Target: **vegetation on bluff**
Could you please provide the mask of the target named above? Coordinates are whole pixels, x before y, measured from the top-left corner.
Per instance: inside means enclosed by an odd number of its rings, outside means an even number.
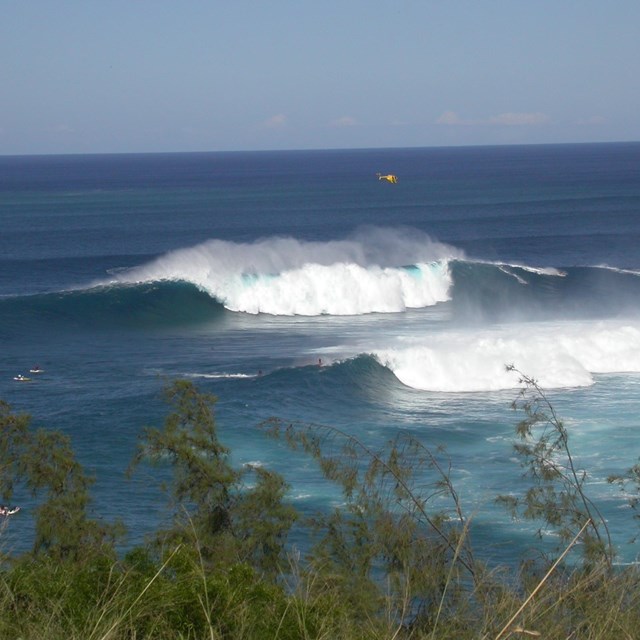
[[[172,520],[146,543],[120,556],[116,551],[124,527],[92,518],[90,489],[92,481],[76,460],[68,438],[56,432],[31,429],[29,416],[13,414],[8,404],[0,402],[0,496],[8,503],[16,491],[30,491],[36,499],[34,545],[28,553],[2,556],[0,571],[0,637],[40,640],[241,639],[494,639],[535,637],[584,639],[635,638],[640,624],[640,573],[635,566],[616,567],[606,522],[588,495],[587,475],[574,461],[566,428],[535,381],[522,375],[523,391],[514,404],[525,418],[518,424],[516,450],[530,487],[524,494],[497,497],[515,516],[531,519],[557,534],[558,553],[518,567],[486,567],[473,545],[473,518],[465,514],[451,477],[452,462],[443,450],[432,451],[414,438],[400,433],[383,451],[372,451],[353,436],[330,427],[271,420],[261,426],[270,435],[315,458],[326,478],[339,484],[345,505],[304,521],[287,501],[287,486],[281,475],[263,468],[233,468],[227,448],[218,439],[214,413],[215,397],[200,392],[191,382],[175,381],[164,390],[170,409],[162,428],[145,428],[128,473],[135,473],[140,465],[162,465],[172,472],[165,488]],[[305,528],[315,543],[303,557],[286,543],[292,526]],[[611,480],[624,487],[636,507],[640,474],[636,467]]]

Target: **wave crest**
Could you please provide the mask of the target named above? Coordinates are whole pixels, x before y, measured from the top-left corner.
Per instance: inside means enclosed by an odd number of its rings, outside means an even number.
[[[449,260],[464,257],[461,251],[433,240],[426,234],[416,230],[371,228],[359,231],[352,238],[325,242],[312,242],[291,238],[273,237],[246,244],[212,239],[197,246],[171,252],[145,265],[116,274],[115,281],[121,283],[135,283],[163,280],[191,282],[233,311],[279,315],[354,315],[377,312],[398,312],[408,308],[427,307],[449,299],[449,291],[452,283],[448,266]]]

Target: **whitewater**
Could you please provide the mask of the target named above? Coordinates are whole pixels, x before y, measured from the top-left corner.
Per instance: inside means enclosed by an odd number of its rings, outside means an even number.
[[[95,286],[163,282],[189,282],[234,312],[280,316],[359,315],[377,313],[398,313],[411,309],[422,309],[452,301],[454,285],[450,264],[454,261],[473,267],[474,263],[466,259],[464,251],[437,241],[416,229],[371,228],[357,232],[349,239],[310,243],[289,237],[264,238],[248,244],[211,239],[197,246],[174,250],[145,265],[122,271]],[[429,330],[423,326],[393,338],[383,334],[356,345],[330,345],[333,361],[370,353],[405,385],[418,390],[449,392],[492,391],[517,387],[519,378],[505,366],[511,364],[546,388],[567,388],[593,385],[593,373],[640,373],[640,325],[636,319],[615,320],[518,322],[495,326],[480,323],[451,330]],[[484,262],[479,264],[512,277],[521,288],[530,283],[513,271],[564,278],[568,275],[560,269]]]
[[[427,235],[416,230],[370,229],[356,234],[353,239],[324,242],[307,242],[292,238],[269,238],[242,244],[219,240],[210,240],[198,246],[175,251],[161,257],[150,264],[117,274],[116,282],[133,283],[165,280],[190,282],[210,295],[232,311],[278,315],[355,315],[378,312],[399,312],[407,309],[430,306],[447,299],[451,281],[447,266],[449,259],[463,256],[463,252],[431,240]]]

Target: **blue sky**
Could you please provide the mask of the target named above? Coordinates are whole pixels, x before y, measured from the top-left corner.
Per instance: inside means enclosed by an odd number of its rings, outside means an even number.
[[[636,0],[472,0],[330,0],[312,2],[305,0],[207,0],[0,0],[0,154],[187,151],[432,146],[640,140],[640,2]]]

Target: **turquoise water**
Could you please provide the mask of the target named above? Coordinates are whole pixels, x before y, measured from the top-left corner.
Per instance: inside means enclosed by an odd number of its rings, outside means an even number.
[[[143,426],[160,425],[166,410],[159,395],[165,381],[185,376],[216,396],[221,439],[232,448],[237,463],[256,462],[282,471],[291,485],[290,498],[305,512],[339,503],[340,495],[320,478],[313,462],[266,438],[256,425],[270,417],[337,426],[377,449],[404,429],[431,447],[447,446],[454,481],[468,514],[474,514],[476,543],[488,557],[514,557],[536,543],[531,525],[513,524],[492,502],[497,494],[522,490],[521,470],[512,453],[514,426],[520,417],[509,408],[518,391],[517,379],[503,368],[510,363],[539,380],[567,425],[579,464],[590,472],[589,490],[603,508],[625,561],[636,558],[636,546],[626,544],[636,527],[621,495],[604,478],[635,463],[640,452],[638,435],[640,392],[640,256],[640,144],[484,148],[0,158],[0,397],[33,417],[34,424],[69,433],[79,458],[95,476],[95,514],[108,519],[122,517],[129,529],[129,545],[137,542],[166,516],[156,470],[144,469],[132,481],[123,477]],[[3,534],[4,544],[19,545],[29,538],[31,497],[19,491],[14,500],[24,508]],[[45,371],[28,384],[12,380],[37,362]],[[397,174],[398,184],[377,181],[376,172]]]

